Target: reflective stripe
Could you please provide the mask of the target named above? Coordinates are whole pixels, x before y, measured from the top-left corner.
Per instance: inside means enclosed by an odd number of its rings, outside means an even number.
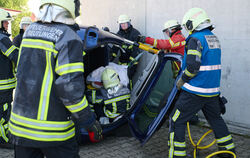
[[[7,57],[16,49],[18,48],[13,45],[5,52],[4,51],[4,55],[8,56]]]
[[[69,111],[73,113],[78,112],[82,110],[88,106],[88,103],[86,99],[86,96],[84,96],[81,102],[78,103],[74,105],[66,106],[66,107]]]
[[[169,144],[170,142],[169,156],[169,158],[173,158],[174,154],[174,132],[171,132],[170,134],[170,138],[168,139],[170,139]]]
[[[177,108],[176,111],[172,118],[173,122],[175,122],[179,116],[180,114],[180,112]]]
[[[92,92],[92,103],[97,103],[95,102],[96,98],[96,91],[94,89]]]
[[[153,47],[157,47],[157,43],[158,44],[156,39],[154,39]]]
[[[6,135],[5,128],[3,125],[5,121],[2,117],[1,119],[0,124],[0,137],[2,137],[7,143],[8,141],[8,139]]]
[[[29,139],[33,140],[42,141],[64,141],[69,139],[73,137],[74,137],[75,133],[75,128],[70,129],[69,131],[63,132],[51,132],[39,131],[35,131],[30,129],[26,129],[22,127],[19,127],[15,125],[10,122],[9,130],[13,135]]]
[[[130,56],[129,58],[131,61],[136,60],[134,58]]]
[[[55,46],[53,42],[45,41],[46,40],[34,39],[23,39],[22,42],[21,46],[23,47],[32,48],[42,49],[50,52],[53,52],[54,57],[56,57],[56,56],[58,53],[59,52],[55,50]]]
[[[188,50],[187,53],[187,55],[192,55],[199,56],[201,59],[201,54],[202,56],[201,52],[200,52],[196,50]]]
[[[62,121],[58,122],[54,121],[47,121],[37,120],[29,118],[24,117],[16,114],[12,112],[11,114],[10,121],[11,121],[17,125],[20,125],[25,127],[32,128],[38,130],[42,130],[59,131],[66,130],[70,128],[75,125],[74,124],[73,121],[69,120],[70,121]]]
[[[83,50],[83,56],[87,55],[86,54],[85,50],[84,52]]]
[[[42,87],[40,95],[39,107],[38,112],[37,119],[40,120],[47,120],[48,111],[50,98],[51,89],[53,80],[53,72],[51,62],[51,53],[47,51],[46,52],[46,64],[45,73],[43,78]]]
[[[186,151],[176,151],[175,149],[174,154],[176,156],[186,156]]]
[[[174,43],[170,37],[169,42],[172,48],[174,47]]]
[[[186,68],[184,72],[188,77],[193,77],[197,74],[194,74],[190,73]]]
[[[185,142],[178,142],[174,141],[174,146],[179,147],[185,148],[186,146]]]
[[[105,113],[107,117],[112,118],[114,118],[120,115],[120,113],[117,113],[117,106],[115,102],[113,104],[112,102],[112,107],[113,111],[111,112],[110,110],[106,109],[106,106],[104,106],[104,113]]]
[[[224,146],[217,145],[219,146],[217,147],[226,148],[228,150],[230,150],[234,148],[235,148],[235,147],[234,143],[231,143],[231,144]]]
[[[104,101],[104,103],[105,105],[116,102],[126,99],[129,99],[130,97],[129,93],[128,95],[125,95],[111,99]]]
[[[9,84],[15,82],[16,82],[16,78],[10,78],[12,79],[0,80],[0,85],[3,84]]]
[[[191,84],[185,83],[183,86],[188,89],[194,91],[202,93],[212,93],[219,92],[219,87],[215,88],[202,88],[189,85]]]
[[[208,71],[217,70],[221,70],[221,65],[213,65],[209,66],[200,66],[199,72],[200,71]]]
[[[75,72],[84,72],[84,67],[83,63],[69,63],[71,64],[67,64],[57,67],[55,70],[57,74],[62,75]]]
[[[223,143],[232,139],[232,136],[230,135],[227,136],[219,139],[217,139],[217,143]]]
[[[5,103],[3,106],[3,111],[6,111],[8,108],[8,103]]]
[[[112,53],[112,56],[114,57],[118,56],[114,53]]]
[[[181,45],[185,45],[186,43],[186,41],[183,41],[182,40]]]
[[[175,43],[173,47],[178,47],[180,44],[180,42],[176,42],[178,43]]]
[[[17,83],[12,83],[14,84],[4,85],[0,85],[0,90],[10,89],[15,88],[16,84]]]

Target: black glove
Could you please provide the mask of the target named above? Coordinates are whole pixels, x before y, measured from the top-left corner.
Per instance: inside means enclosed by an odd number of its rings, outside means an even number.
[[[146,37],[141,35],[138,35],[137,38],[136,42],[139,43],[137,42],[145,43]]]
[[[91,142],[98,142],[102,140],[103,138],[102,133],[102,129],[100,123],[97,121],[95,121],[95,122],[91,127],[87,128],[88,134],[89,132],[89,137]]]

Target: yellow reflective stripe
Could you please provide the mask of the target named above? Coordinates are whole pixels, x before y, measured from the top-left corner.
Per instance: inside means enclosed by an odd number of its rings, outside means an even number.
[[[85,50],[84,52],[83,50],[83,56],[87,55],[86,54]]]
[[[84,96],[82,100],[83,101],[81,101],[78,103],[74,105],[66,106],[67,109],[72,113],[78,112],[82,110],[88,106],[88,101],[86,100],[86,96]]]
[[[185,148],[186,146],[185,142],[176,142],[175,140],[174,145],[174,146],[179,147]]]
[[[106,106],[104,106],[104,112],[106,116],[110,118],[114,118],[120,115],[121,114],[117,113],[117,106],[115,102],[111,104],[113,105],[112,106],[113,112],[109,111],[111,110],[106,109]]]
[[[5,103],[3,106],[3,111],[6,111],[8,108],[8,103]]]
[[[197,74],[194,74],[190,73],[186,68],[184,72],[188,77],[193,77]]]
[[[170,37],[169,42],[171,46],[172,49],[174,47],[174,43]]]
[[[12,134],[16,136],[25,138],[33,140],[42,141],[64,141],[69,139],[73,137],[74,137],[75,133],[75,128],[73,128],[67,131],[63,132],[51,132],[39,131],[35,131],[30,129],[22,128],[24,127],[19,127],[15,125],[10,122],[9,125],[9,130]]]
[[[111,99],[104,101],[104,104],[110,104],[111,103],[120,101],[125,99],[129,99],[130,98],[130,94],[126,95],[125,95]]]
[[[232,139],[232,136],[230,135],[227,136],[216,140],[218,144],[219,143],[223,143]]]
[[[186,43],[186,41],[183,41],[182,40],[181,45],[185,45]]]
[[[5,121],[5,119],[1,118],[0,123],[0,137],[2,137],[7,143],[8,141],[8,139],[5,132],[5,126],[4,128],[3,124]]]
[[[131,61],[136,60],[134,58],[130,56],[129,58]]]
[[[115,57],[118,55],[116,53],[112,53],[112,56]]]
[[[196,50],[188,50],[187,53],[187,55],[194,55],[199,56],[200,59],[201,57],[201,52],[200,52]]]
[[[155,117],[159,114],[157,113],[151,112],[146,105],[144,106],[143,107],[144,112],[145,110],[146,115],[148,115],[150,117]]]
[[[175,149],[174,154],[176,156],[186,156],[186,151],[176,151]]]
[[[228,150],[230,150],[234,148],[235,148],[235,147],[234,143],[231,143],[231,144],[224,146],[217,145],[219,146],[217,147],[226,148]]]
[[[13,84],[4,85],[0,85],[0,90],[12,89],[15,88],[16,84],[17,83],[11,83]]]
[[[16,49],[18,48],[13,45],[5,52],[4,51],[4,55],[8,56],[7,57]]]
[[[180,44],[180,42],[176,42],[178,43],[175,43],[173,47],[178,47]]]
[[[42,49],[50,52],[53,52],[54,57],[56,57],[56,56],[58,53],[59,52],[55,50],[55,46],[53,42],[43,40],[37,39],[23,39],[22,42],[21,46],[23,47],[32,48]]]
[[[157,43],[158,44],[156,39],[154,39],[153,47],[157,47]]]
[[[175,122],[179,116],[180,114],[180,112],[177,108],[175,112],[175,113],[172,118],[173,121]]]
[[[54,121],[46,121],[33,119],[24,117],[16,114],[12,112],[11,113],[10,121],[16,124],[17,125],[21,125],[21,126],[30,128],[38,130],[42,130],[57,131],[64,131],[70,128],[75,125],[74,124],[73,121],[69,120],[70,121],[62,121],[58,122]]]
[[[55,70],[57,74],[62,75],[70,73],[79,72],[84,72],[84,67],[83,63],[79,62],[80,63],[73,63],[67,64],[60,66],[58,66]]]
[[[131,45],[127,48],[130,49],[134,48],[133,47],[133,45]]]
[[[0,85],[3,84],[7,84],[11,83],[16,82],[16,78],[15,77],[13,78],[4,80],[0,80]]]
[[[169,158],[173,158],[174,154],[174,132],[171,132],[170,135],[169,140],[170,138],[169,145],[170,145],[169,152]]]
[[[197,94],[198,96],[207,97],[214,97],[219,95],[220,94],[210,95],[201,95]]]
[[[38,112],[37,119],[40,120],[46,120],[47,118],[49,105],[51,89],[53,80],[53,72],[51,62],[51,53],[46,51],[46,64],[45,73],[43,78],[42,87],[40,95],[39,107]]]

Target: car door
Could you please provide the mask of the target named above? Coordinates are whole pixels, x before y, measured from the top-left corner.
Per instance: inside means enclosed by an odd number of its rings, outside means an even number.
[[[132,95],[140,94],[134,97],[138,98],[134,101],[132,100],[136,105],[134,109],[132,109],[128,118],[128,122],[132,133],[134,137],[140,141],[143,146],[148,140],[149,140],[163,120],[171,111],[173,104],[172,104],[177,93],[177,89],[175,85],[177,80],[173,76],[172,65],[174,61],[181,62],[182,56],[178,54],[172,53],[162,55],[158,55],[158,62],[152,72],[149,73],[147,77],[144,77],[145,79],[144,83],[139,87],[145,87],[136,92]]]

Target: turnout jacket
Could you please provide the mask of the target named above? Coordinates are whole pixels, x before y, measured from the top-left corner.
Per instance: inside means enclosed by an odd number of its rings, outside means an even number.
[[[0,30],[0,52],[1,50],[0,57],[0,103],[4,103],[11,102],[12,100],[12,93],[16,83],[15,71],[15,64],[17,60],[18,54],[18,48],[13,45],[9,38],[9,34],[6,32],[2,30]]]
[[[113,95],[109,95],[106,89],[102,88],[98,90],[89,90],[87,91],[87,95],[88,101],[92,104],[96,106],[101,106],[103,107],[103,111],[106,116],[106,117],[113,118],[114,118],[127,111],[130,107],[129,101],[130,99],[130,90],[126,87],[122,87],[117,93]]]
[[[30,25],[29,28],[25,31],[20,49],[17,71],[17,83],[14,102],[9,123],[10,138],[13,144],[31,147],[46,147],[59,145],[66,142],[75,136],[75,129],[74,124],[70,116],[72,115],[77,117],[81,126],[88,127],[94,123],[95,118],[88,105],[87,99],[84,94],[85,87],[83,71],[84,73],[83,54],[83,45],[81,40],[73,29],[65,24],[55,23],[42,23],[38,22]]]
[[[187,38],[187,44],[183,61],[183,66],[182,68],[184,72],[181,78],[186,82],[183,86],[182,89],[191,93],[202,96],[209,97],[215,96],[219,95],[220,91],[221,67],[221,48],[220,43],[217,37],[208,29],[205,29],[198,32],[195,32]]]

